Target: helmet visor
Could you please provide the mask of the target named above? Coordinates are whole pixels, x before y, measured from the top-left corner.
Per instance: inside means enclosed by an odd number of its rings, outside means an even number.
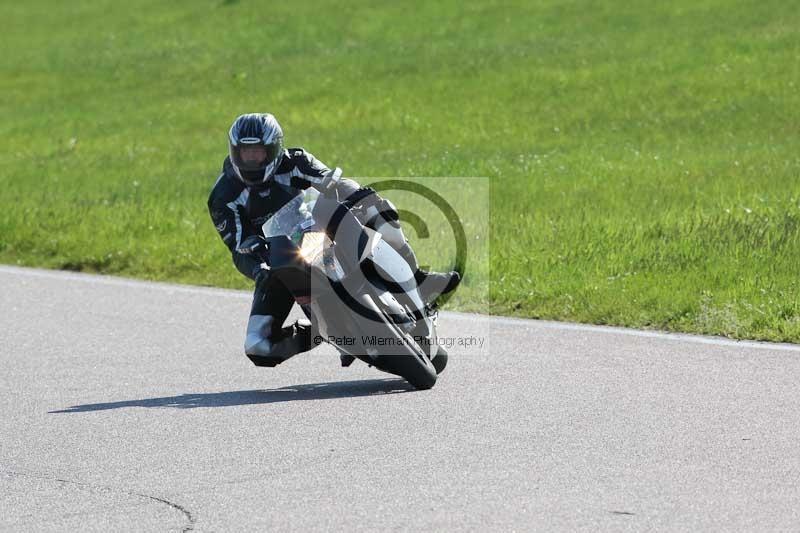
[[[243,138],[237,146],[231,146],[231,154],[234,164],[242,170],[247,171],[263,171],[280,155],[281,149],[281,143],[262,144],[259,139],[254,142],[248,142]]]

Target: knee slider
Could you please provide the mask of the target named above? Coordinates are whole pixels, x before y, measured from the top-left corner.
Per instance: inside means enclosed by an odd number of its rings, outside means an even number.
[[[270,338],[273,317],[268,315],[254,315],[249,318],[245,341],[245,353],[249,355],[266,355],[271,352],[273,344]]]
[[[300,320],[295,325],[284,328],[277,332],[272,331],[273,316],[264,315],[255,315],[250,317],[245,345],[245,354],[256,366],[265,367],[274,367],[295,355],[311,348],[311,323],[306,320]]]

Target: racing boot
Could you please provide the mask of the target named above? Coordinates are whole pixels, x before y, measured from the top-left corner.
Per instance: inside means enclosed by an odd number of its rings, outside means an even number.
[[[447,273],[429,272],[419,268],[415,254],[407,242],[395,249],[407,263],[414,274],[415,279],[424,303],[429,306],[434,304],[438,297],[451,292],[457,287],[461,280],[460,272],[454,271]]]
[[[452,271],[448,273],[429,272],[419,269],[415,273],[415,279],[419,288],[420,294],[423,300],[426,305],[433,305],[440,296],[452,292],[457,287],[461,280],[461,275],[456,271]]]
[[[289,326],[282,328],[277,335],[272,334],[272,325],[274,318],[268,315],[252,315],[249,320],[245,343],[245,353],[254,365],[262,367],[274,367],[301,352],[308,351],[311,347],[311,323],[306,319],[302,319]]]

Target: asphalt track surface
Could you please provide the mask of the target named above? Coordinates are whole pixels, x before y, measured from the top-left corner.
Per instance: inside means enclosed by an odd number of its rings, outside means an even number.
[[[433,390],[419,392],[358,362],[345,370],[330,347],[323,347],[271,369],[257,369],[240,353],[250,296],[243,293],[0,266],[0,385],[0,531],[41,531],[472,530],[800,530],[800,347],[450,313],[439,318],[444,337],[485,340],[483,347],[454,346],[449,366]]]

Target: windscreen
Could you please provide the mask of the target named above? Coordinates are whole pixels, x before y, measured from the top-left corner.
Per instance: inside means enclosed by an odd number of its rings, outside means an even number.
[[[313,227],[314,223],[312,212],[314,205],[319,194],[315,189],[310,188],[299,192],[296,196],[277,211],[261,227],[266,238],[285,235],[290,237],[293,242],[299,246],[303,233]]]

